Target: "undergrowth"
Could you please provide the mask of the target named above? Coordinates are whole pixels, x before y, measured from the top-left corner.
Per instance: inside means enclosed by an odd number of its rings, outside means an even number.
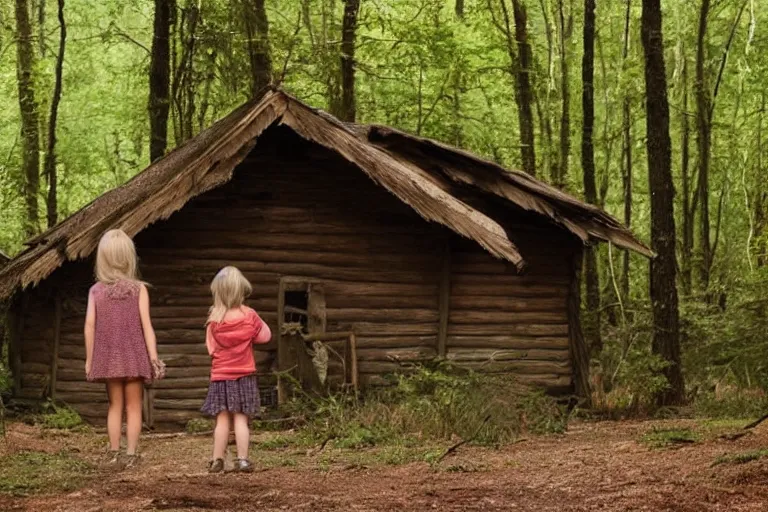
[[[52,454],[40,452],[27,451],[5,456],[0,467],[0,493],[24,494],[42,491],[68,491],[77,488],[92,468],[89,464],[64,452]]]
[[[508,376],[493,376],[457,370],[444,362],[431,366],[415,366],[409,372],[394,376],[392,386],[371,390],[360,398],[347,394],[320,397],[300,396],[287,405],[288,413],[306,419],[298,436],[308,444],[333,441],[335,446],[343,448],[359,448],[385,444],[399,444],[407,447],[410,443],[457,438],[483,445],[498,445],[511,442],[524,433],[537,434],[560,433],[567,427],[567,415],[554,399],[541,392],[521,385]]]
[[[692,444],[698,442],[701,437],[699,433],[688,428],[666,428],[654,427],[643,435],[640,440],[644,444],[656,449],[664,448],[686,444]]]
[[[715,466],[723,464],[743,464],[760,459],[764,457],[768,456],[768,449],[764,449],[758,450],[734,454],[725,454],[720,456],[713,462],[712,466]]]

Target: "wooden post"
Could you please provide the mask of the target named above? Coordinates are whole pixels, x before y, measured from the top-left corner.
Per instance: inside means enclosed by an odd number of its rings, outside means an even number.
[[[439,300],[438,304],[439,310],[439,320],[437,344],[437,353],[439,358],[445,358],[447,353],[447,344],[448,326],[450,307],[451,283],[451,249],[450,242],[446,240],[442,257],[442,266],[439,290]]]
[[[60,294],[56,293],[54,300],[54,305],[55,309],[54,314],[54,334],[52,356],[50,369],[49,396],[52,400],[56,398],[56,390],[58,363],[58,358],[61,334],[62,302]]]
[[[283,344],[282,330],[284,319],[285,296],[286,286],[285,281],[281,279],[279,283],[278,294],[277,319],[277,350],[278,372],[282,372],[287,371],[287,351]],[[278,406],[284,403],[288,400],[287,392],[283,377],[278,373],[277,383]]]
[[[24,318],[28,303],[28,295],[23,290],[18,297],[13,300],[9,317],[12,321],[11,336],[9,350],[9,360],[13,377],[13,390],[14,396],[19,396],[21,392],[21,379],[22,365],[21,348],[24,325]]]
[[[573,375],[572,379],[576,394],[584,398],[589,402],[591,398],[591,393],[589,381],[589,354],[582,334],[580,319],[580,310],[581,300],[580,281],[583,250],[579,247],[574,253],[572,260],[571,279],[567,301],[567,307],[569,343],[569,349]]]
[[[358,367],[357,363],[356,340],[355,332],[349,333],[350,360],[351,359],[350,363],[351,381],[355,394],[357,394],[359,389],[358,384]]]

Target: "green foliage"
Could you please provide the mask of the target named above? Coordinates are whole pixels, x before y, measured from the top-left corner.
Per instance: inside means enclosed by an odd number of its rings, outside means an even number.
[[[743,453],[731,454],[724,454],[716,458],[712,465],[713,466],[724,464],[744,464],[749,462],[758,460],[764,457],[768,456],[768,449],[762,449]]]
[[[203,418],[194,418],[189,420],[186,424],[185,429],[186,432],[192,434],[196,433],[211,432],[215,425],[215,421],[211,419]]]
[[[53,429],[61,429],[66,430],[81,429],[85,426],[83,420],[77,412],[67,406],[52,405],[51,410],[47,413],[42,415],[40,422],[44,428]]]
[[[682,444],[691,444],[700,441],[700,434],[688,428],[667,428],[655,427],[643,435],[640,440],[644,444],[656,449],[665,448]]]
[[[409,444],[409,439],[445,440],[455,436],[481,444],[501,444],[511,442],[524,432],[535,434],[563,433],[567,424],[566,414],[554,400],[541,392],[519,385],[511,378],[483,375],[472,372],[457,373],[449,366],[442,364],[435,367],[417,366],[407,373],[395,376],[395,386],[369,392],[362,401],[346,395],[335,395],[325,398],[295,400],[290,406],[293,414],[304,415],[309,418],[302,430],[309,438],[321,441],[333,439],[337,447],[356,448],[394,442]]]
[[[74,457],[70,454],[63,452],[52,454],[40,452],[26,451],[5,456],[0,467],[0,493],[26,494],[32,492],[70,491],[77,488],[81,484],[92,469],[90,465],[83,461]]]

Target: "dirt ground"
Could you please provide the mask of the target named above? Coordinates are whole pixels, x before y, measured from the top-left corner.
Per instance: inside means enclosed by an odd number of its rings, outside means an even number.
[[[735,425],[725,426],[692,421],[656,422],[609,422],[572,424],[565,435],[531,438],[500,449],[463,446],[439,463],[409,462],[404,453],[393,449],[341,450],[328,446],[321,451],[285,447],[269,442],[276,434],[258,434],[251,454],[259,469],[253,474],[206,474],[204,470],[210,447],[209,437],[146,437],[142,442],[143,459],[138,467],[118,472],[71,468],[40,476],[47,469],[30,460],[28,469],[51,484],[29,492],[10,491],[0,494],[0,510],[58,511],[235,510],[387,511],[392,510],[488,511],[503,510],[526,511],[763,511],[768,510],[768,455],[760,451],[768,446],[768,425],[758,428],[750,435],[731,441],[718,437],[724,431],[735,431]],[[1,464],[19,464],[32,450],[93,463],[103,454],[104,435],[53,432],[15,423],[0,446]],[[674,427],[697,433],[695,442],[685,441],[661,448],[649,446],[647,439]],[[64,471],[79,472],[64,486],[55,483]],[[439,454],[449,443],[436,449]]]

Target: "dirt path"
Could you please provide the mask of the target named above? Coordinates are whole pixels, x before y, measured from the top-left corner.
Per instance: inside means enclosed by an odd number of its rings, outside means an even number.
[[[573,425],[566,435],[533,439],[500,449],[464,448],[435,467],[420,461],[395,466],[382,461],[376,452],[326,450],[321,454],[311,454],[295,449],[253,450],[260,470],[251,475],[207,475],[202,471],[209,448],[208,438],[147,439],[143,444],[145,456],[140,467],[113,474],[96,473],[87,477],[79,490],[22,497],[0,493],[0,510],[60,511],[209,510],[312,510],[346,511],[425,510],[456,511],[479,510],[562,511],[768,511],[768,457],[741,463],[712,464],[723,455],[750,454],[768,446],[768,428],[735,441],[723,441],[714,434],[695,444],[683,444],[679,448],[652,449],[638,439],[663,423],[605,423]],[[16,427],[9,437],[4,457],[32,448],[48,451],[79,450],[82,458],[94,457],[102,440],[95,435],[45,436],[28,427]],[[700,423],[675,422],[676,426],[701,428]]]

